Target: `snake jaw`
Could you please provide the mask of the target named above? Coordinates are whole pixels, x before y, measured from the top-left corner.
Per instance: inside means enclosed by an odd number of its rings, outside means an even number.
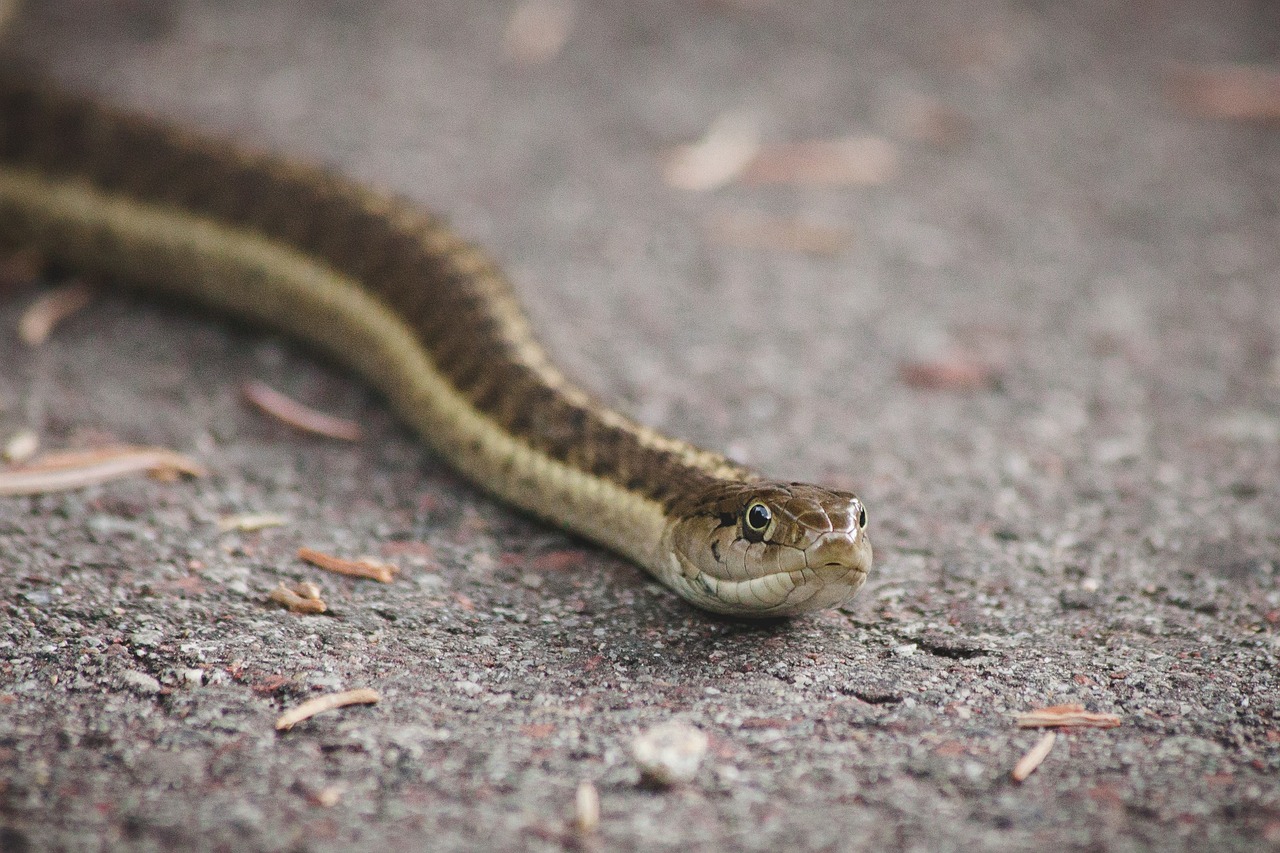
[[[744,581],[721,580],[705,572],[698,572],[692,579],[683,575],[668,579],[668,583],[685,599],[705,609],[726,615],[751,618],[786,617],[839,606],[847,601],[862,587],[867,575],[858,568],[825,566],[817,570],[806,569],[793,572],[780,572]]]

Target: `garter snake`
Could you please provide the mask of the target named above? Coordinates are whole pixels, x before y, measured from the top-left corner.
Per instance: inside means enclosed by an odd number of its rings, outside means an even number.
[[[658,433],[604,406],[566,379],[535,341],[506,279],[489,259],[430,213],[324,170],[209,139],[37,84],[0,80],[0,246],[30,247],[61,266],[164,292],[288,333],[323,350],[373,384],[430,446],[473,481],[511,504],[605,546],[641,565],[687,600],[710,611],[743,616],[779,616],[839,605],[860,589],[873,560],[864,507],[850,492],[769,480],[721,456]]]

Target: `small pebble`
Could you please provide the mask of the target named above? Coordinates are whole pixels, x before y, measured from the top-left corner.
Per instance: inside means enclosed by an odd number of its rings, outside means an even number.
[[[12,463],[21,463],[30,459],[39,450],[39,438],[33,430],[21,430],[11,436],[5,444],[3,454],[5,461]]]
[[[600,819],[600,801],[598,792],[595,786],[589,781],[583,781],[577,787],[575,797],[575,823],[579,831],[583,833],[592,833],[599,827]]]
[[[128,670],[121,674],[121,679],[125,684],[142,693],[154,694],[159,693],[162,688],[160,682],[154,677],[144,672],[133,670]]]
[[[643,778],[653,783],[666,786],[693,780],[708,747],[708,738],[706,734],[693,726],[680,722],[668,722],[649,729],[634,740],[631,748],[632,754],[640,768]]]

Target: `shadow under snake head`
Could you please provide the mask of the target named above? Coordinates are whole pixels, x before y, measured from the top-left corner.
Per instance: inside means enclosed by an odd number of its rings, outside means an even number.
[[[855,494],[803,483],[759,482],[720,482],[682,502],[663,534],[663,553],[667,561],[665,581],[701,607],[724,614],[760,617],[784,616],[837,606],[852,597],[861,588],[872,565],[872,548],[866,532],[866,510]]]

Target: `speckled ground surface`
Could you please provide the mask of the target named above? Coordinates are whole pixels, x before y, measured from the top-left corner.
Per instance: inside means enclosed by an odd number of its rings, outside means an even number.
[[[1274,126],[1194,118],[1169,95],[1170,75],[1192,63],[1276,63],[1280,23],[1275,4],[1181,0],[1155,3],[580,1],[564,48],[545,63],[518,63],[503,48],[513,3],[40,1],[9,32],[5,55],[73,86],[250,143],[321,161],[442,210],[509,268],[541,334],[568,372],[642,420],[732,454],[771,473],[855,487],[870,505],[878,562],[867,588],[848,609],[778,624],[748,625],[695,613],[631,566],[502,508],[445,470],[356,382],[273,336],[130,296],[106,295],[34,350],[11,333],[34,290],[11,286],[0,304],[0,435],[33,427],[48,448],[117,440],[172,446],[197,456],[215,474],[179,485],[134,480],[65,495],[0,500],[0,849],[375,849],[1280,850],[1280,135]],[[733,185],[700,194],[665,185],[661,157],[733,109],[754,116],[766,144],[870,133],[897,151],[897,176],[878,186]],[[695,781],[664,791],[640,784],[628,745],[641,729],[679,718],[709,733],[711,747]],[[301,436],[243,407],[236,388],[254,377],[367,427],[357,445]],[[1023,785],[1009,771],[1041,735],[1015,728],[1013,714],[1067,701],[1122,717],[1120,728],[1069,733]],[[747,217],[814,224],[852,236],[834,255],[729,244],[713,224]],[[396,561],[404,572],[391,586],[330,577],[295,560],[299,545]],[[995,388],[926,390],[903,381],[904,363],[975,359],[998,368]],[[275,716],[311,696],[349,687],[377,688],[382,703],[327,714],[277,735]],[[279,580],[316,579],[333,609],[325,616],[292,616],[265,601]],[[571,828],[575,787],[585,779],[601,793],[600,829],[584,838]],[[290,523],[261,533],[219,533],[218,518],[242,512],[280,512]]]

